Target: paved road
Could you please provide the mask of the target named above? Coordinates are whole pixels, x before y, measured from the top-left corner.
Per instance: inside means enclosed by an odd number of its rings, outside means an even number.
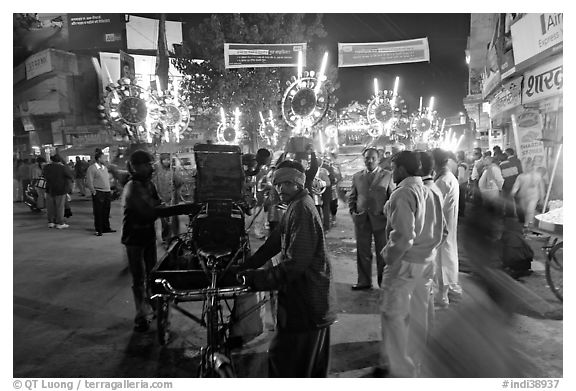
[[[92,231],[91,203],[86,199],[75,199],[72,203],[73,215],[66,230],[48,229],[45,215],[35,214],[22,204],[14,204],[13,211],[13,320],[14,334],[13,373],[15,377],[194,377],[198,348],[204,342],[204,329],[176,312],[171,317],[174,340],[163,349],[156,341],[155,328],[148,333],[141,334],[132,332],[133,306],[130,287],[131,283],[118,233],[95,237]],[[377,350],[380,332],[377,290],[354,292],[349,287],[355,282],[355,247],[350,220],[342,204],[337,224],[327,235],[334,266],[339,305],[338,321],[332,328],[332,377],[366,377],[377,361]],[[522,286],[531,305],[519,308],[514,320],[514,330],[522,351],[531,360],[530,377],[562,377],[563,320],[548,319],[561,317],[562,307],[545,287],[541,253],[533,263],[534,274],[524,279]],[[266,349],[271,333],[267,331],[233,354],[241,377],[266,377]],[[120,205],[115,201],[112,205],[112,227],[120,229]],[[436,317],[439,324],[452,311],[456,311],[461,302]],[[470,283],[468,273],[461,273],[465,293]],[[200,314],[200,303],[188,303],[190,311]],[[460,250],[462,263],[466,265],[466,255],[464,247]],[[265,316],[266,327],[270,325],[269,309]],[[254,249],[262,242],[252,238]],[[469,299],[466,293],[462,303]]]

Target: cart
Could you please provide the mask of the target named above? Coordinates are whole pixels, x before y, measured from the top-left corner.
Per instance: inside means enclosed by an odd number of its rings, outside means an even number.
[[[193,202],[157,208],[159,218],[174,215],[189,215],[188,230],[171,241],[167,250],[152,270],[149,279],[151,297],[156,305],[159,344],[165,344],[169,341],[170,313],[173,308],[207,328],[207,346],[201,349],[201,360],[198,373],[199,377],[234,377],[234,369],[227,342],[230,329],[233,324],[251,315],[266,302],[262,301],[232,317],[233,309],[229,303],[253,294],[248,287],[239,284],[233,271],[235,265],[242,264],[250,254],[250,243],[245,227],[245,209],[243,193],[244,177],[241,162],[241,153],[239,146],[200,144],[194,148],[197,170],[196,187]],[[203,301],[203,312],[198,316],[184,309],[181,304],[190,301]]]

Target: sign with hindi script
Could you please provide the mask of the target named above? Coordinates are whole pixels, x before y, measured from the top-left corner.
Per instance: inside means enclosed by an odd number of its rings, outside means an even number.
[[[563,57],[558,55],[555,59],[524,74],[522,93],[522,104],[525,104],[541,100],[555,95],[562,94],[563,90]]]
[[[224,43],[225,68],[234,68],[278,67],[298,67],[298,53],[302,51],[303,66],[306,66],[306,51],[307,43],[287,44],[248,44]]]
[[[409,40],[371,43],[338,43],[338,67],[349,67],[408,63],[430,61],[430,54],[428,42],[428,38],[423,38]]]

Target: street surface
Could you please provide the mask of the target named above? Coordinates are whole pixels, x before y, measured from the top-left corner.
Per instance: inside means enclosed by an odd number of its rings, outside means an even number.
[[[157,343],[155,322],[148,333],[133,333],[134,306],[132,301],[131,280],[120,239],[121,215],[119,200],[112,203],[111,226],[119,232],[98,237],[94,236],[91,203],[88,198],[75,196],[72,205],[73,216],[69,220],[70,228],[64,230],[48,229],[45,214],[37,214],[21,203],[13,203],[13,377],[95,377],[102,378],[195,377],[199,347],[205,343],[205,332],[202,327],[174,310],[171,314],[173,340],[163,348]],[[356,281],[355,246],[352,224],[345,205],[341,200],[336,225],[327,235],[339,301],[338,322],[332,327],[331,336],[332,352],[330,377],[368,377],[371,370],[377,363],[380,334],[380,317],[378,309],[378,289],[356,292],[349,289]],[[514,332],[522,353],[530,362],[529,377],[563,377],[563,332],[562,305],[547,288],[544,274],[542,241],[536,238],[529,241],[536,253],[532,268],[535,272],[518,284],[528,305],[518,307],[513,322]],[[234,353],[233,358],[240,377],[266,377],[266,350],[271,334],[270,310],[266,305],[265,332]],[[464,294],[462,301],[454,304],[447,310],[437,312],[436,323],[441,324],[444,316],[471,298],[466,294],[469,281],[468,255],[460,245],[461,278]],[[185,303],[190,312],[200,315],[201,303]],[[472,240],[461,226],[459,230],[459,244]],[[252,237],[252,249],[256,250],[262,241]],[[487,259],[493,256],[495,249],[487,249]],[[158,252],[159,258],[164,250],[159,245]],[[372,278],[376,287],[376,275]]]

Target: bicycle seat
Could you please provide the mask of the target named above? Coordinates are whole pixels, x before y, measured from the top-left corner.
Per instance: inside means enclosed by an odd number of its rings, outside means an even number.
[[[226,257],[232,254],[232,251],[228,249],[204,249],[202,248],[198,250],[198,255],[204,258],[209,259],[219,259],[225,257]]]

